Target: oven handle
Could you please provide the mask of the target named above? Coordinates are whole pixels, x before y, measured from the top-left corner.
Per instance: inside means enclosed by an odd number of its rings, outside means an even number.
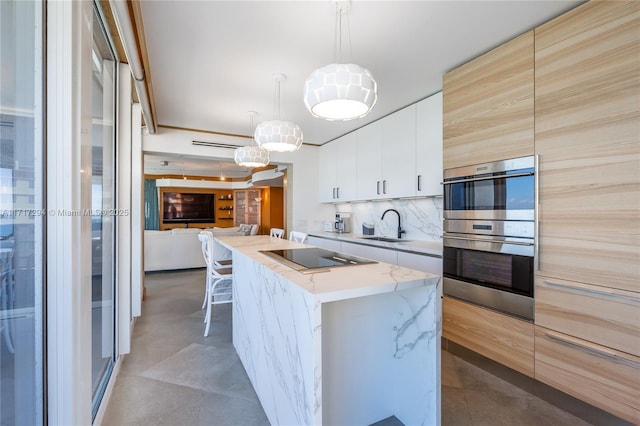
[[[469,241],[478,242],[482,242],[499,243],[513,245],[531,246],[534,245],[533,243],[513,241],[496,240],[492,239],[480,238],[476,238],[460,237],[447,235],[443,235],[442,238],[448,238],[452,239]]]
[[[535,174],[531,172],[524,172],[526,173],[511,174],[505,175],[489,176],[473,178],[462,179],[456,180],[452,180],[441,182],[445,185],[453,184],[470,182],[487,180],[500,179],[515,177],[530,176]]]

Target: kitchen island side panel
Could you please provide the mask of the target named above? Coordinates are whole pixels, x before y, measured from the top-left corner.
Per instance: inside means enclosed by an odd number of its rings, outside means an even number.
[[[283,277],[238,251],[233,251],[234,284],[233,289],[233,344],[268,417],[272,425],[302,425],[321,424],[320,401],[316,400],[316,394],[320,397],[320,379],[321,369],[320,350],[314,342],[314,322],[318,317],[312,295],[291,283]]]
[[[393,415],[406,425],[440,425],[440,344],[441,324],[438,292],[436,284],[399,291],[326,303],[322,305],[323,387],[323,417],[325,424],[371,424]]]

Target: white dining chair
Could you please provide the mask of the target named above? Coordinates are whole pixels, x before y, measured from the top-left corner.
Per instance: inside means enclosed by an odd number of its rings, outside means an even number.
[[[205,328],[204,337],[207,337],[210,329],[212,310],[212,306],[218,304],[232,303],[233,299],[232,294],[233,273],[232,266],[216,265],[214,249],[215,245],[213,233],[209,231],[203,231],[199,234],[199,238],[202,243],[203,253],[207,267],[205,286],[205,297],[202,308],[206,307],[205,320],[204,318]],[[226,263],[230,261],[220,261]]]
[[[281,239],[284,237],[284,229],[278,228],[271,228],[270,231],[270,236],[273,237]]]
[[[302,243],[306,243],[308,236],[308,234],[302,232],[296,231],[291,231],[289,235],[289,240],[292,241]]]

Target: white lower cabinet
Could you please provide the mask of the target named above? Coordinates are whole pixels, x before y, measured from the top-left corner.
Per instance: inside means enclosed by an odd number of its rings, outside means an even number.
[[[397,265],[398,252],[395,250],[380,248],[354,243],[342,242],[342,252],[351,255],[363,257],[381,262]]]
[[[341,241],[333,239],[315,237],[313,236],[308,236],[307,244],[333,251],[341,252]]]
[[[413,269],[438,275],[442,275],[442,258],[438,258],[430,256],[412,253],[402,252],[398,252],[398,258],[397,265]]]

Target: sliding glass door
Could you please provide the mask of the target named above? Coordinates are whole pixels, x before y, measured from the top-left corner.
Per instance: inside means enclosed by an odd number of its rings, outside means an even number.
[[[44,422],[44,345],[43,304],[44,294],[43,259],[45,212],[44,208],[43,107],[43,62],[43,5],[38,1],[0,0],[0,425],[38,425]]]
[[[115,217],[113,213],[115,207],[115,133],[114,118],[116,114],[116,63],[112,47],[103,25],[99,10],[94,9],[92,60],[92,115],[91,186],[90,193],[83,192],[82,197],[91,197],[91,241],[92,299],[91,303],[92,329],[92,410],[94,417],[97,410],[115,362],[115,231]]]

